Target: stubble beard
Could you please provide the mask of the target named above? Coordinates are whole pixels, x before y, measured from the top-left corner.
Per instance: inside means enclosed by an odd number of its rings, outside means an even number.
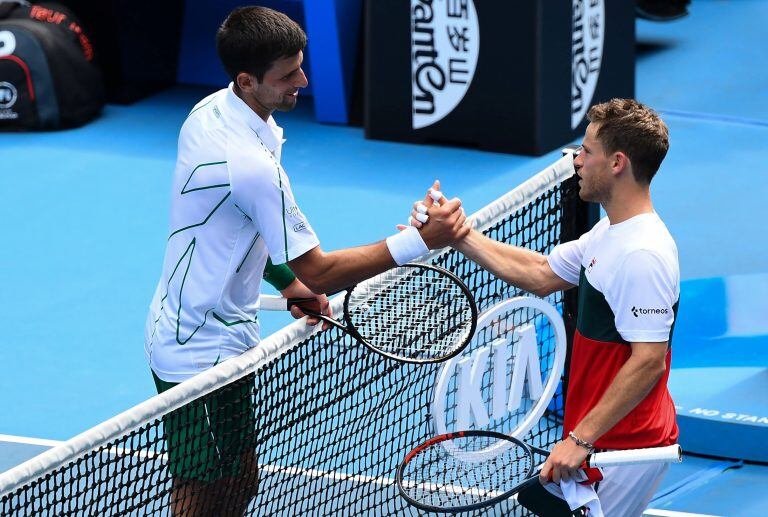
[[[292,110],[296,107],[297,103],[297,98],[287,98],[284,96],[281,101],[276,108],[279,111],[283,112],[287,112]]]
[[[579,191],[579,197],[586,202],[592,202],[604,205],[610,201],[611,195],[609,185],[593,176],[592,181],[588,181],[582,177],[582,185]]]

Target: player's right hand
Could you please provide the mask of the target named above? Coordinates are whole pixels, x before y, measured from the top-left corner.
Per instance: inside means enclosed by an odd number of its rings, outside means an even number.
[[[429,208],[434,205],[439,204],[440,200],[444,198],[440,190],[440,180],[435,180],[431,188],[428,189],[423,200],[418,200],[413,204],[411,213],[408,219],[408,225],[420,228],[428,222],[429,217],[427,213]],[[400,224],[395,227],[401,231],[405,229],[407,225]]]

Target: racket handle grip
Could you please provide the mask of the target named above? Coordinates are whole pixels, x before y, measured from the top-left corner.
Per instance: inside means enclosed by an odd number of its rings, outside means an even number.
[[[587,458],[587,466],[592,467],[604,467],[622,465],[656,463],[678,463],[682,461],[682,450],[679,444],[675,444],[669,446],[652,448],[629,450],[621,450],[596,453]]]
[[[288,299],[279,296],[269,295],[260,295],[259,300],[259,309],[267,311],[286,311],[288,308]]]

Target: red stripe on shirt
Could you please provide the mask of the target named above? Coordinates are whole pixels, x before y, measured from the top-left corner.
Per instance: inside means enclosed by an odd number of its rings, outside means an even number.
[[[589,339],[580,334],[577,329],[574,337],[565,410],[564,436],[567,436],[600,400],[612,382],[619,370],[631,355],[631,347],[624,344],[600,341]],[[676,419],[674,404],[667,387],[671,361],[671,349],[666,353],[666,371],[643,400],[634,409],[594,443],[595,447],[609,449],[625,449],[664,446],[676,443],[679,435]]]

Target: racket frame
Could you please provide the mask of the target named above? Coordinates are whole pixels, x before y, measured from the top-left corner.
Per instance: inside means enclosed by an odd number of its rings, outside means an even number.
[[[464,341],[448,355],[426,359],[408,358],[384,351],[371,344],[362,336],[351,322],[349,307],[352,294],[359,284],[347,290],[343,304],[344,319],[347,323],[347,327],[340,327],[367,348],[383,356],[402,362],[413,364],[419,364],[440,363],[452,358],[461,353],[472,340],[477,326],[478,310],[474,297],[469,289],[461,279],[454,273],[444,268],[428,264],[416,263],[407,263],[400,266],[418,269],[435,271],[451,279],[460,289],[467,299],[471,311],[470,328]]]
[[[408,453],[397,469],[396,476],[396,484],[401,496],[410,504],[419,509],[430,512],[447,513],[458,513],[480,509],[494,505],[512,496],[530,483],[531,479],[536,480],[534,476],[536,465],[533,459],[534,449],[528,444],[512,436],[494,431],[478,430],[464,430],[435,436],[421,444]],[[449,508],[440,507],[424,504],[410,497],[404,485],[404,472],[411,460],[421,452],[437,444],[458,438],[470,437],[478,436],[494,438],[508,442],[521,448],[530,459],[531,466],[526,472],[523,481],[511,489],[491,498],[475,504]]]
[[[549,451],[528,444],[513,436],[490,430],[466,430],[439,435],[429,439],[410,451],[398,467],[396,474],[396,483],[399,493],[408,503],[421,510],[440,513],[458,513],[486,508],[511,497],[539,480],[538,472],[543,464],[534,463],[534,454],[549,457]],[[441,507],[424,504],[410,497],[404,485],[404,472],[411,460],[421,452],[440,443],[458,438],[479,436],[497,439],[518,447],[530,458],[530,468],[526,471],[524,479],[512,488],[491,498],[474,504],[457,507]],[[593,467],[627,465],[659,462],[678,463],[682,462],[682,449],[678,443],[669,446],[641,449],[622,450],[590,453],[583,463],[582,468]],[[502,449],[507,451],[509,446]]]
[[[265,310],[288,310],[292,307],[296,307],[309,316],[315,317],[343,331],[370,350],[381,355],[400,362],[415,364],[440,363],[452,358],[461,353],[472,340],[477,326],[478,316],[478,309],[472,293],[462,280],[454,273],[442,267],[428,264],[416,263],[406,263],[399,267],[434,271],[451,279],[460,289],[467,299],[472,315],[470,319],[470,329],[463,343],[455,348],[449,355],[425,359],[408,358],[387,352],[376,347],[365,339],[351,322],[349,306],[353,292],[358,287],[366,284],[359,284],[331,293],[331,295],[346,291],[343,303],[343,319],[345,323],[310,309],[302,307],[302,303],[315,302],[316,298],[293,298],[283,299],[285,304],[270,299],[270,308]]]

